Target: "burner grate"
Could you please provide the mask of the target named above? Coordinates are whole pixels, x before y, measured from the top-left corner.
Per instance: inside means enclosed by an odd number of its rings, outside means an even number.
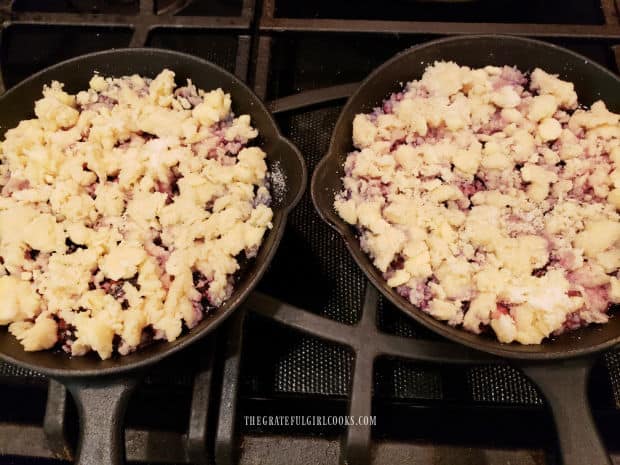
[[[302,150],[310,166],[316,163],[317,144],[294,137],[310,127],[316,132],[315,117],[340,108],[340,99],[356,87],[344,85],[362,79],[373,67],[396,51],[431,38],[430,34],[443,34],[508,32],[540,37],[575,50],[617,71],[618,25],[615,6],[604,1],[597,20],[580,20],[578,26],[565,27],[557,24],[551,27],[534,24],[515,24],[427,23],[395,21],[361,21],[357,12],[355,21],[334,21],[332,16],[315,15],[299,21],[276,8],[284,0],[264,1],[258,28],[265,34],[259,38],[255,85],[259,93],[273,100],[271,109],[287,111],[279,120],[284,130]],[[364,348],[351,343],[356,357],[351,382],[350,412],[370,411],[368,393],[374,388],[372,411],[394,420],[399,431],[378,427],[373,434],[393,439],[402,436],[402,430],[414,429],[427,440],[435,441],[462,436],[484,448],[484,444],[503,444],[507,448],[551,448],[553,426],[538,389],[521,371],[507,365],[474,364],[470,367],[446,367],[447,357],[442,364],[428,366],[411,353],[411,347],[429,340],[431,348],[439,339],[381,300],[376,311],[377,327],[388,336],[408,337],[410,346],[397,351],[397,359],[379,359],[374,367],[375,381],[371,387],[361,373],[373,372],[373,364]],[[335,337],[336,332],[347,333],[347,327],[327,331],[309,315],[288,315],[290,308],[267,311],[260,306],[258,312],[299,329],[345,343],[347,336]],[[368,463],[368,452],[377,446],[370,442],[370,431],[347,430],[339,452],[341,461]],[[435,419],[460,424],[464,416],[477,418],[470,434],[441,434],[441,424],[430,434],[407,424],[417,416],[424,427]],[[269,393],[269,382],[263,382],[241,392],[242,398],[261,412],[270,412],[273,406],[258,400]],[[460,453],[444,455],[442,463],[479,463],[482,458]],[[597,386],[610,384],[608,374],[594,371],[592,383],[598,398],[611,395]],[[366,325],[367,332],[356,341],[383,341],[380,333]],[[517,463],[542,462],[540,451],[521,461],[518,453],[506,453]],[[617,413],[608,409],[604,401],[594,407],[597,420]],[[277,293],[279,289],[269,287],[262,290],[297,305],[295,297]],[[528,442],[522,433],[523,425],[533,423],[538,426],[531,429],[536,440]],[[366,318],[367,307],[351,331],[357,331]],[[499,455],[489,454],[490,463],[504,463]],[[505,421],[513,425],[495,429],[487,426]],[[282,262],[275,260],[272,273],[277,274]],[[618,446],[606,436],[607,445],[614,451]],[[306,137],[312,141],[328,136],[311,134]],[[320,412],[330,412],[337,408],[324,405]],[[256,358],[251,356],[245,366],[255,366]],[[305,300],[300,306],[315,313]],[[558,457],[550,455],[547,463],[555,463]],[[253,371],[242,376],[253,380]],[[340,373],[335,369],[331,375],[339,379]],[[422,458],[421,463],[435,462]],[[528,370],[530,377],[539,375]],[[244,435],[254,434],[250,428]],[[325,153],[326,141],[320,154]],[[301,91],[302,95],[288,96]]]
[[[104,50],[110,47],[126,47],[131,39],[131,30],[122,28],[96,27],[87,30],[77,27],[18,25],[11,25],[3,31],[2,50],[2,74],[6,86],[11,87],[35,72],[63,60],[87,53]],[[27,50],[33,53],[23,53]]]
[[[68,0],[57,2],[38,2],[34,0],[23,0],[18,2],[5,1],[0,3],[0,17],[3,21],[0,68],[0,93],[37,71],[57,62],[86,53],[113,48],[132,46],[152,46],[184,51],[210,60],[246,79],[249,65],[251,40],[249,35],[254,9],[254,0],[224,1],[209,2],[209,7],[194,8],[194,1],[159,2],[157,11],[152,0]],[[97,13],[83,13],[77,5],[98,5],[106,8],[95,8]],[[126,8],[133,5],[140,8],[128,12]],[[179,11],[186,14],[175,16]],[[117,9],[117,4],[124,6]]]
[[[108,14],[112,13],[121,14],[135,14],[139,12],[139,0],[133,0],[64,0],[49,2],[39,2],[35,0],[14,0],[13,5],[14,11],[29,11],[34,12],[57,13],[67,12],[72,13],[77,13]]]
[[[362,302],[365,280],[362,273],[355,265],[344,245],[333,231],[318,216],[307,191],[291,215],[284,238],[272,266],[260,285],[261,289],[279,298],[344,323],[353,324],[358,321]],[[280,121],[282,128],[291,128],[284,134],[305,153],[308,170],[312,171],[327,148],[330,135],[341,107],[328,107],[313,110],[307,113],[293,115]],[[304,263],[305,273],[298,273],[300,263]]]
[[[553,424],[538,390],[520,370],[447,342],[426,330],[381,298],[365,280],[338,237],[317,216],[307,193],[291,216],[286,235],[260,290],[269,295],[255,293],[247,303],[248,315],[240,311],[215,337],[153,369],[131,400],[127,418],[126,440],[128,460],[145,463],[339,463],[366,463],[525,464],[559,463],[553,452]],[[7,88],[46,65],[89,51],[130,45],[170,48],[205,57],[249,80],[259,95],[269,99],[284,132],[304,152],[310,173],[324,152],[344,99],[375,66],[402,49],[447,34],[478,33],[510,33],[543,38],[573,49],[616,71],[620,53],[620,27],[615,0],[530,0],[532,8],[522,8],[524,1],[473,0],[448,6],[433,1],[385,0],[379,13],[373,2],[328,2],[321,0],[304,4],[286,0],[188,0],[62,0],[55,2],[6,0],[0,4],[3,22],[0,67]],[[0,447],[14,463],[64,463],[47,458],[69,458],[75,443],[76,412],[64,389],[40,375],[0,364],[3,400]],[[617,429],[620,405],[620,357],[611,351],[592,375],[591,390],[595,416],[615,461],[619,463]],[[375,415],[392,420],[371,427],[281,430],[243,427],[242,415],[297,414]],[[23,399],[19,409],[12,405],[14,399]]]
[[[247,51],[247,46],[241,47],[240,43],[243,38],[228,34],[219,32],[188,30],[178,30],[167,28],[157,28],[152,31],[149,37],[146,45],[152,47],[164,48],[192,54],[213,62],[233,73],[236,69],[237,53]],[[244,36],[243,42],[249,41],[248,36]],[[246,50],[240,50],[240,48],[246,48]]]
[[[306,395],[320,395],[343,398],[348,395],[354,354],[341,345],[333,344],[319,338],[300,336],[269,320],[249,314],[246,324],[244,370],[242,390],[243,395],[268,397],[286,395],[292,395],[300,398]],[[279,341],[276,346],[266,342],[275,340]],[[251,356],[260,353],[259,357]]]
[[[436,340],[441,338],[431,331],[415,323],[413,319],[399,310],[392,304],[382,297],[379,301],[377,315],[377,325],[380,330],[387,333],[403,337]]]
[[[586,24],[601,25],[606,21],[599,0],[514,0],[504,0],[500,2],[493,0],[470,0],[449,2],[438,0],[415,1],[405,0],[387,0],[379,9],[373,2],[356,2],[350,1],[332,2],[328,0],[319,0],[299,5],[295,0],[275,0],[274,17],[281,18],[360,19],[371,20],[426,21],[458,22],[566,24]]]
[[[467,374],[467,381],[472,393],[473,399],[477,402],[488,402],[504,404],[509,404],[542,405],[543,401],[540,395],[529,380],[523,376],[523,374],[511,366],[502,365],[500,366],[489,366],[475,367],[469,370]]]
[[[424,367],[417,364],[399,359],[391,359],[383,358],[378,360],[375,369],[374,395],[378,398],[396,399],[435,400],[445,399],[444,381],[440,370],[436,367]]]

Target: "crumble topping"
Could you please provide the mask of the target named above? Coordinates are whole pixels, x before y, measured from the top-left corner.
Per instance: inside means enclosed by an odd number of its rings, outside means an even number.
[[[528,77],[515,68],[488,66],[478,70],[448,62],[438,62],[428,67],[420,80],[410,82],[371,113],[356,115],[353,122],[353,142],[356,149],[347,156],[342,190],[333,203],[339,215],[358,230],[362,249],[369,254],[391,288],[433,317],[472,332],[493,331],[502,343],[540,344],[545,338],[592,323],[606,323],[611,303],[619,303],[620,233],[620,115],[610,112],[601,100],[588,109],[579,106],[573,84],[537,68]]]
[[[190,329],[231,295],[241,260],[254,258],[272,219],[266,155],[260,148],[246,145],[258,135],[247,115],[233,115],[230,95],[219,89],[208,92],[197,89],[189,79],[185,86],[176,88],[172,71],[164,70],[153,80],[136,75],[119,78],[92,77],[89,89],[71,96],[56,80],[43,88],[43,98],[35,102],[35,119],[21,121],[17,127],[6,132],[0,154],[0,320],[29,352],[57,347],[77,356],[94,350],[104,360],[115,352],[125,355],[153,339],[175,340],[186,327]]]

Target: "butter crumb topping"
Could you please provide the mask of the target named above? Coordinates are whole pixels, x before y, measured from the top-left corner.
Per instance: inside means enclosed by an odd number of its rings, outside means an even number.
[[[620,116],[608,110],[604,102],[595,102],[590,109],[579,107],[573,84],[536,68],[529,77],[509,66],[476,69],[440,61],[428,67],[420,80],[411,81],[371,113],[356,115],[353,122],[353,150],[346,159],[342,191],[335,197],[334,206],[339,215],[358,230],[361,246],[384,276],[389,286],[395,288],[404,298],[436,318],[475,333],[491,329],[502,343],[540,344],[545,338],[592,323],[606,323],[610,304],[620,303],[620,225],[618,213],[620,206]]]
[[[153,339],[175,340],[185,328],[193,328],[206,314],[223,304],[232,292],[240,257],[254,258],[272,221],[266,154],[259,148],[246,145],[259,134],[251,125],[250,115],[233,115],[231,97],[221,89],[202,91],[191,82],[177,88],[172,71],[165,69],[152,80],[137,75],[115,78],[94,75],[87,90],[71,95],[56,80],[43,88],[43,98],[35,102],[33,119],[21,121],[17,127],[7,131],[0,147],[0,320],[29,352],[59,347],[75,356],[94,351],[104,360],[116,352],[124,356]]]

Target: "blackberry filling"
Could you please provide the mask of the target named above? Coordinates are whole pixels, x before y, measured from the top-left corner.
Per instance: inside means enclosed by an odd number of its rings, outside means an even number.
[[[84,249],[88,248],[84,245],[74,243],[70,238],[66,238],[65,243],[67,247],[66,255],[67,254],[71,254],[75,252],[76,250],[80,249]]]
[[[393,94],[371,112],[354,116],[352,134],[354,148],[344,163],[343,189],[335,198],[334,206],[339,215],[356,230],[362,251],[366,252],[387,281],[399,294],[436,318],[476,333],[492,329],[500,341],[536,344],[558,332],[593,323],[607,323],[610,302],[620,302],[617,246],[620,240],[620,146],[617,138],[620,116],[609,111],[601,100],[589,108],[579,107],[574,85],[536,68],[529,77],[509,66],[474,69],[440,61],[428,67],[421,79],[408,83],[398,95]]]

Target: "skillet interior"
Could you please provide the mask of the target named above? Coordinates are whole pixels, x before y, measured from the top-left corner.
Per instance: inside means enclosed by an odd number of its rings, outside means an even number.
[[[65,83],[65,90],[72,92],[86,89],[94,70],[105,76],[119,76],[137,73],[144,76],[153,77],[166,67],[176,72],[176,83],[182,85],[188,77],[200,88],[207,90],[219,87],[231,94],[233,111],[237,114],[251,114],[253,126],[259,130],[259,144],[267,154],[269,168],[281,171],[286,182],[285,191],[274,193],[272,207],[274,212],[273,228],[266,236],[256,258],[241,276],[230,299],[212,315],[206,318],[186,335],[179,337],[176,341],[155,343],[132,354],[102,361],[94,354],[73,358],[48,351],[38,352],[25,352],[16,339],[3,327],[0,331],[0,358],[55,376],[88,376],[114,374],[152,363],[192,343],[214,329],[235,310],[261,278],[273,256],[284,231],[287,213],[298,201],[304,189],[306,181],[306,169],[300,153],[291,143],[280,135],[275,122],[263,104],[253,92],[237,78],[219,67],[197,57],[177,52],[149,48],[145,49],[120,49],[86,55],[63,62],[39,72],[8,91],[0,100],[0,136],[23,120],[34,117],[34,101],[40,98],[43,85],[55,80]]]
[[[355,260],[375,286],[396,306],[425,326],[454,341],[498,355],[513,358],[536,359],[566,358],[601,350],[620,342],[620,315],[611,318],[607,325],[595,325],[565,334],[539,345],[503,344],[487,336],[479,336],[450,326],[437,320],[415,307],[386,284],[384,279],[361,248],[353,229],[338,216],[333,207],[334,195],[341,190],[344,160],[352,149],[352,122],[355,114],[369,112],[393,92],[402,88],[403,83],[421,77],[426,67],[438,60],[449,60],[472,67],[483,67],[487,65],[516,65],[521,71],[530,71],[538,67],[574,83],[581,104],[589,105],[602,98],[611,110],[620,113],[620,79],[599,65],[582,56],[557,46],[529,39],[506,36],[466,36],[440,40],[417,46],[400,53],[376,69],[361,85],[348,101],[336,124],[328,152],[316,168],[312,180],[312,198],[320,216],[341,235]]]

